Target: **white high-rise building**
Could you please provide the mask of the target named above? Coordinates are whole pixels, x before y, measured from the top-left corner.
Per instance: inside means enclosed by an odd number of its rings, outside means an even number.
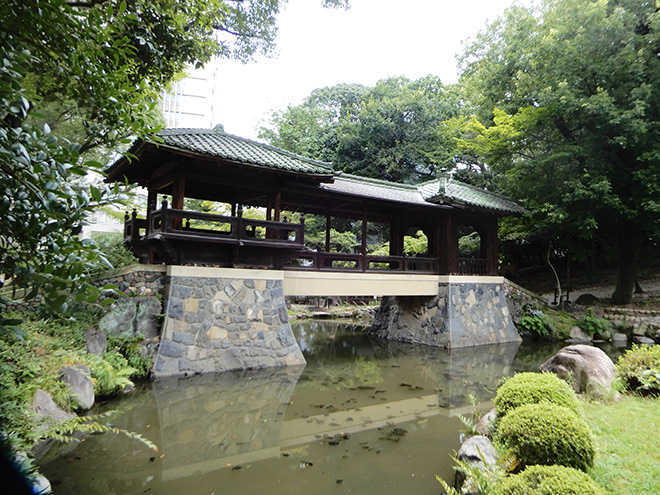
[[[162,111],[168,128],[182,127],[191,128],[212,128],[215,124],[215,79],[217,75],[217,59],[214,58],[202,68],[198,69],[191,67],[188,76],[172,85],[171,92],[164,92],[162,96]]]

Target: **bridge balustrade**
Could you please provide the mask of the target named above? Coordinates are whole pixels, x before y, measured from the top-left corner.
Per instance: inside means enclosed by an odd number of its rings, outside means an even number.
[[[152,210],[146,233],[146,238],[165,238],[213,242],[272,246],[303,247],[303,225],[299,224],[235,217],[168,208],[165,200],[160,210]],[[133,219],[128,220],[126,229],[132,234],[135,230],[135,226],[139,225],[145,229],[147,225],[147,220]]]
[[[468,258],[458,258],[458,267],[457,274],[462,275],[489,275],[488,267],[489,269],[488,259]]]

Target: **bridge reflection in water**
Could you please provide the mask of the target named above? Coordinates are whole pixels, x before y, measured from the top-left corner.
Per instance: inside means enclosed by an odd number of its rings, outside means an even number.
[[[294,389],[303,371],[302,367],[250,371],[159,380],[154,383],[153,393],[160,420],[160,437],[157,441],[163,454],[161,474],[164,480],[243,465],[286,453],[288,449],[324,438],[350,434],[438,415],[469,414],[472,409],[469,399],[470,394],[486,405],[500,378],[511,373],[511,365],[519,344],[510,344],[444,351],[445,360],[430,359],[418,364],[418,377],[410,381],[409,367],[402,364],[380,368],[380,379],[360,382],[359,376],[348,384],[339,382],[327,390],[325,401],[319,403],[318,384],[313,393],[316,400],[311,403],[305,400],[305,386],[296,401],[303,404],[290,404]],[[400,362],[410,358],[403,352],[394,360]],[[337,386],[344,390],[337,395]],[[332,400],[335,394],[340,401]]]
[[[450,454],[459,447],[459,421],[451,416],[471,412],[470,395],[475,396],[486,409],[501,377],[512,374],[518,343],[449,350],[371,340],[362,333],[347,331],[344,324],[309,321],[293,327],[308,362],[307,366],[158,379],[147,389],[105,406],[118,411],[110,420],[119,427],[139,433],[159,445],[157,454],[125,436],[104,435],[92,437],[67,455],[39,466],[47,477],[61,485],[62,493],[111,494],[150,493],[156,495],[194,493],[329,493],[341,479],[345,489],[360,493],[402,493],[413,491],[436,493],[435,475],[452,476]],[[398,439],[398,430],[407,433]]]

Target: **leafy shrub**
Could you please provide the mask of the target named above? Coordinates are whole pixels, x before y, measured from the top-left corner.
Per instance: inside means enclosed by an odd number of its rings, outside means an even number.
[[[102,254],[103,259],[94,266],[91,271],[96,272],[100,272],[111,269],[109,265],[116,269],[132,265],[140,262],[127,247],[123,243],[123,233],[111,232],[107,233],[97,233],[93,234],[92,239],[95,243]]]
[[[540,373],[526,372],[517,374],[505,380],[503,384],[499,387],[494,402],[498,419],[506,416],[509,411],[523,405],[541,403],[550,403],[566,407],[575,413],[579,413],[579,403],[573,389],[565,382],[552,373]]]
[[[150,371],[152,363],[151,358],[142,353],[140,343],[144,340],[140,337],[108,337],[108,348],[119,352],[126,360],[129,368],[134,369],[134,373],[129,377],[132,379],[141,379],[147,377]]]
[[[588,314],[576,322],[576,325],[582,330],[588,334],[594,336],[600,336],[612,330],[613,326],[611,322],[602,318],[596,317],[590,314]]]
[[[523,405],[509,412],[498,424],[495,439],[514,454],[519,466],[523,467],[533,465],[561,465],[585,471],[589,467],[593,465],[594,453],[592,434],[587,424],[575,413],[568,408],[548,403]]]
[[[549,338],[555,330],[553,321],[542,311],[530,305],[524,305],[523,310],[524,314],[521,318],[517,326],[519,333],[523,336],[527,336]]]
[[[604,495],[605,493],[589,476],[578,470],[562,466],[545,466],[535,465],[528,467],[520,473],[503,479],[495,491],[496,495]]]
[[[125,388],[133,385],[130,377],[135,374],[137,370],[129,366],[127,360],[118,352],[113,350],[105,353],[102,358],[91,354],[89,356],[91,376],[94,382],[94,390],[97,397],[104,397],[117,395]]]
[[[624,391],[634,392],[644,396],[652,395],[656,396],[660,395],[660,346],[637,345],[633,345],[632,349],[620,356],[615,366],[617,376],[620,380],[621,385]]]

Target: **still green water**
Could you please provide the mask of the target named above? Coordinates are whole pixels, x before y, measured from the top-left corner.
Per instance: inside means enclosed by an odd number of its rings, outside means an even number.
[[[158,446],[158,453],[126,435],[107,434],[91,436],[78,444],[49,454],[38,467],[51,481],[55,495],[138,494],[168,495],[255,494],[438,494],[440,489],[436,475],[453,481],[451,454],[459,449],[461,424],[455,415],[471,412],[470,395],[476,398],[486,410],[501,377],[521,371],[533,370],[565,344],[515,344],[448,350],[369,339],[362,328],[336,322],[309,320],[292,324],[308,364],[303,367],[197,376],[160,380],[139,388],[136,393],[99,405],[92,413],[116,411],[105,421],[149,439]]]

